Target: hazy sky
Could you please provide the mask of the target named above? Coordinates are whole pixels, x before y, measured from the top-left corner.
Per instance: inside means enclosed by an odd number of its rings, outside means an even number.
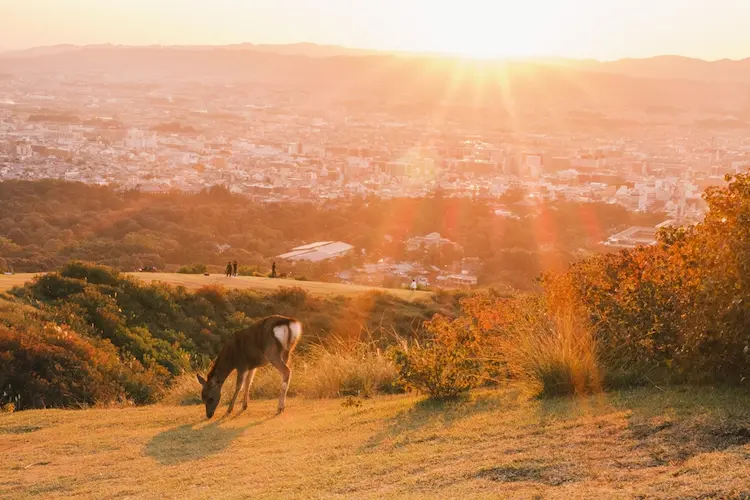
[[[0,0],[0,48],[9,49],[65,43],[84,44],[106,43],[125,44],[201,44],[310,42],[372,48],[446,52],[486,56],[556,55],[608,59],[666,54],[678,54],[709,59],[750,57],[750,0],[323,0]]]

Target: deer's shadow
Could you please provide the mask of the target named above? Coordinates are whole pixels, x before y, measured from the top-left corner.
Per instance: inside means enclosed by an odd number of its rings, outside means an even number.
[[[145,453],[163,465],[175,465],[203,458],[220,452],[224,450],[247,429],[261,424],[273,417],[268,417],[241,425],[231,426],[225,425],[232,420],[220,419],[203,426],[201,422],[193,424],[185,424],[162,432],[153,437],[145,448]]]

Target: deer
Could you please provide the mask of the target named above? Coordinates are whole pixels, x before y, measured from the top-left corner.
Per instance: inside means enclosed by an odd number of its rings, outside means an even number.
[[[246,410],[248,406],[249,391],[257,369],[270,363],[282,376],[282,385],[278,402],[277,415],[284,411],[291,374],[289,366],[289,357],[299,341],[302,333],[302,323],[296,319],[277,315],[273,315],[261,319],[252,325],[234,333],[222,348],[205,378],[198,374],[197,378],[202,387],[201,400],[205,404],[206,418],[212,418],[220,402],[222,385],[232,372],[236,369],[237,379],[236,387],[226,415],[232,414],[239,392],[244,388],[242,411]]]

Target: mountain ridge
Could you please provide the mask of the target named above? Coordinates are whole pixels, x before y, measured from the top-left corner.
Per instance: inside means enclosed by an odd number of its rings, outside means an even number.
[[[750,59],[735,61],[722,60],[712,62],[678,56],[660,56],[648,59],[626,59],[610,62],[556,58],[537,58],[492,60],[412,55],[396,55],[388,52],[340,53],[338,47],[309,44],[261,46],[246,44],[233,46],[117,46],[113,45],[79,46],[65,45],[34,49],[16,55],[0,54],[0,73],[13,75],[25,73],[67,75],[75,79],[87,79],[97,74],[113,81],[164,81],[172,79],[199,81],[217,81],[303,89],[314,102],[327,103],[362,101],[381,109],[391,106],[419,114],[440,108],[459,106],[479,109],[518,108],[546,113],[567,109],[628,110],[669,109],[670,113],[709,112],[750,118]]]
[[[323,57],[377,55],[382,56],[393,55],[412,58],[428,57],[449,60],[460,59],[496,62],[525,62],[572,66],[592,66],[613,67],[637,64],[643,65],[679,63],[706,66],[746,66],[750,72],[750,56],[740,59],[725,58],[714,60],[710,60],[675,54],[664,54],[647,57],[628,57],[612,60],[602,60],[591,58],[579,58],[555,56],[491,57],[465,57],[453,54],[425,51],[393,50],[351,47],[331,44],[320,44],[312,42],[300,42],[277,44],[257,44],[249,42],[231,44],[215,45],[190,44],[146,45],[113,44],[109,43],[80,45],[74,44],[58,44],[11,50],[0,50],[0,59],[32,57],[66,52],[107,48],[118,50],[127,49],[158,49],[208,51],[208,50],[251,51],[290,55],[305,55],[309,57]]]

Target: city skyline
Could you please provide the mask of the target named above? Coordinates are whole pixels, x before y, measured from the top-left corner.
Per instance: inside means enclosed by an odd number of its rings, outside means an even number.
[[[548,56],[607,60],[648,57],[669,54],[712,60],[727,58],[740,59],[750,56],[750,32],[740,28],[750,20],[750,4],[731,0],[717,0],[709,6],[699,0],[667,0],[649,5],[621,1],[595,2],[588,0],[572,0],[565,3],[539,0],[513,5],[477,0],[436,4],[421,0],[402,2],[384,0],[376,5],[362,1],[324,0],[313,3],[296,0],[279,0],[274,3],[188,0],[177,3],[169,0],[113,0],[105,10],[92,0],[72,0],[64,3],[47,0],[30,0],[23,2],[0,4],[0,16],[6,26],[0,32],[0,50],[13,50],[58,44],[189,45],[221,45],[242,43],[281,44],[304,42],[388,51],[426,52],[491,58]]]

